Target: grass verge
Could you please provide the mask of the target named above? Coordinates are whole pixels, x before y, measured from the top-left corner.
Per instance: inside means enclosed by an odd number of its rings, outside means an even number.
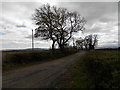
[[[94,51],[89,51],[74,64],[70,67],[68,71],[61,77],[60,82],[54,87],[57,88],[94,88],[98,89],[107,88],[120,88],[120,59],[117,57],[120,56],[120,51],[114,50],[96,50]]]
[[[51,50],[35,51],[12,51],[12,52],[10,51],[6,52],[2,52],[2,66],[3,72],[6,71],[14,69],[23,67],[28,66],[30,66],[36,64],[42,63],[48,61],[53,60],[66,56],[76,53],[77,51],[73,49],[68,49],[64,51],[64,53],[59,50],[54,50],[54,52]]]

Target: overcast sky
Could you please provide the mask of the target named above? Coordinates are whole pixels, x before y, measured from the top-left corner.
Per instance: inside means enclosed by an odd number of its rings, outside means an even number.
[[[37,0],[31,2],[27,0],[25,3],[24,0],[21,2],[16,1],[18,0],[12,0],[11,2],[7,0],[4,0],[6,1],[0,3],[0,8],[2,11],[2,15],[0,15],[0,43],[2,43],[2,47],[0,47],[0,49],[18,49],[31,48],[31,35],[32,29],[34,30],[36,26],[35,27],[34,23],[31,18],[32,18],[32,14],[34,14],[36,8],[37,8],[43,5],[44,4],[49,3],[51,6],[54,5],[58,7],[62,7],[66,8],[70,11],[76,11],[87,20],[87,22],[85,26],[86,28],[83,35],[81,33],[77,33],[73,36],[78,39],[81,35],[83,37],[90,34],[98,34],[98,47],[117,47],[118,45],[118,5],[117,0],[115,1],[117,2],[88,2],[85,0],[87,2],[77,2],[78,0],[75,2],[71,2],[67,0],[66,2],[61,2],[63,1],[56,2],[48,0],[44,0],[40,2],[35,1]],[[44,41],[39,38],[37,39],[35,39],[35,48],[50,48],[51,46],[51,41]],[[112,1],[114,0],[110,0]]]

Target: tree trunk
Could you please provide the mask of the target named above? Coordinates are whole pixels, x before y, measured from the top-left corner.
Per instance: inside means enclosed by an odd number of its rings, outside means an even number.
[[[89,50],[94,49],[94,45],[89,44],[89,49],[91,49]]]
[[[86,51],[88,49],[86,44],[85,47]]]
[[[52,50],[54,50],[54,47],[55,41],[53,41],[52,46]]]
[[[60,44],[59,47],[62,52],[64,51],[64,45],[62,44]]]

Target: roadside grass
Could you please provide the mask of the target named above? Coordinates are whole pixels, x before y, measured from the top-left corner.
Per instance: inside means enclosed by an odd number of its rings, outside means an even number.
[[[98,89],[107,88],[120,88],[120,60],[118,56],[120,56],[120,51],[116,50],[92,50],[94,51],[89,51],[83,56],[74,64],[70,67],[68,71],[61,77],[60,82],[54,87],[57,88],[94,88]]]
[[[58,50],[54,50],[54,53],[52,50],[48,50],[38,51],[39,50],[35,51],[36,50],[32,51],[8,51],[2,52],[2,68],[3,72],[14,69],[23,67],[28,66],[30,66],[36,64],[42,63],[48,61],[53,60],[66,56],[73,54],[77,52],[75,49],[66,49],[63,54],[60,50],[56,49]]]

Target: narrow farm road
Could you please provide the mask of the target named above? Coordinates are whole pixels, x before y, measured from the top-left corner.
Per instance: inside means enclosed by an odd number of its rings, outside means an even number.
[[[3,73],[2,78],[3,79],[2,82],[2,88],[46,88],[54,86],[54,85],[57,81],[58,78],[68,69],[71,64],[73,64],[77,59],[78,61],[80,57],[85,54],[85,51],[84,51],[77,53],[70,56],[65,57],[55,60],[47,62],[41,64],[35,65],[29,67],[21,68],[23,69],[14,70]]]

